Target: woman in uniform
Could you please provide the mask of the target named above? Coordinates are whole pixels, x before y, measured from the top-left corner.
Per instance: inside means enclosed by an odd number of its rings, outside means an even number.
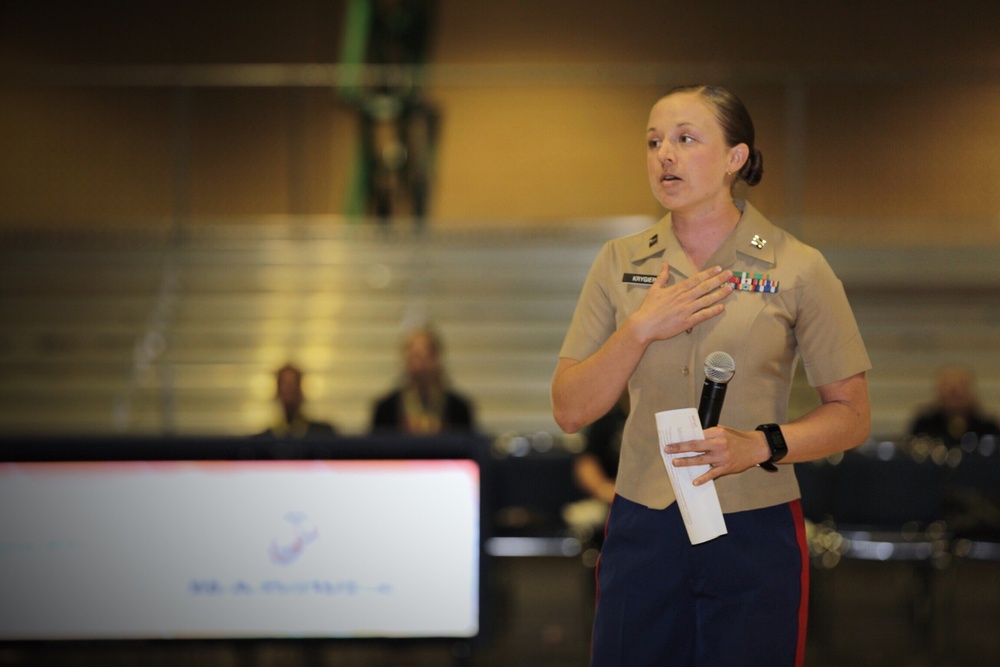
[[[808,587],[808,555],[793,463],[821,458],[863,443],[870,430],[870,411],[866,375],[871,365],[842,285],[820,253],[772,224],[748,202],[733,197],[736,185],[755,186],[764,174],[751,117],[742,102],[723,87],[695,86],[674,89],[652,106],[646,132],[648,174],[654,195],[668,214],[645,232],[605,243],[589,272],[562,348],[552,385],[554,417],[564,431],[574,433],[607,412],[627,387],[632,408],[624,433],[616,489],[598,569],[598,595],[591,660],[594,667],[759,665],[769,667],[803,665]],[[687,536],[659,447],[656,412],[697,406],[704,380],[702,361],[713,351],[726,351],[736,363],[717,426],[704,429],[704,439],[670,445],[667,453],[696,453],[673,461],[678,466],[710,465],[694,484],[713,481],[726,522],[726,535],[693,546]],[[821,404],[804,416],[788,422],[787,405],[795,367],[800,359]]]

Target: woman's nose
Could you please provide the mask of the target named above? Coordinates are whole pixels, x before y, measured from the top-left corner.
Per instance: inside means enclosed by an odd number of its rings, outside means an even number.
[[[672,147],[669,143],[665,142],[660,145],[658,152],[658,158],[662,165],[663,164],[674,161],[674,152]]]

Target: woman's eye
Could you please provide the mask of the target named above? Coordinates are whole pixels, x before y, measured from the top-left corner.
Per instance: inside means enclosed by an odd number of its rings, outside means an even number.
[[[690,135],[685,134],[679,137],[679,141],[682,143],[690,143],[694,141],[694,138]]]
[[[662,143],[662,141],[658,139],[647,139],[647,148],[654,149],[659,148]]]

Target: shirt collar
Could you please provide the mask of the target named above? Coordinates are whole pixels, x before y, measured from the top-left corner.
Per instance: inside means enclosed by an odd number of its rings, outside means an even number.
[[[771,265],[775,264],[774,249],[775,227],[746,200],[735,200],[735,204],[742,212],[739,222],[734,230],[709,260],[708,265],[718,265],[725,269],[732,267],[738,260],[738,255],[744,255],[751,259],[761,261]],[[692,275],[695,271],[673,233],[672,220],[669,213],[638,237],[640,241],[631,257],[633,264],[640,264],[658,254],[662,254],[662,260],[683,275]]]
[[[716,260],[715,263],[727,268],[737,261],[737,255],[741,254],[754,260],[761,261],[773,266],[775,262],[775,255],[774,244],[776,240],[776,228],[755,208],[748,202],[744,200],[736,200],[736,204],[743,212],[737,227],[716,253],[713,259],[718,260],[725,258],[726,264]]]

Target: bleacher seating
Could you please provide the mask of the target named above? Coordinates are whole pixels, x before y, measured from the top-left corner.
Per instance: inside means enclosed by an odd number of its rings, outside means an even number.
[[[603,239],[633,231],[651,221],[635,218],[540,225],[469,226],[442,229],[378,228],[326,217],[192,223],[175,236],[159,226],[60,232],[5,232],[0,245],[0,305],[4,313],[0,342],[0,432],[238,434],[260,430],[271,417],[274,369],[289,359],[306,369],[308,410],[352,434],[366,431],[370,402],[393,384],[399,369],[398,340],[404,327],[425,317],[443,332],[448,367],[455,386],[476,400],[482,429],[488,433],[557,431],[549,408],[549,385],[558,350],[587,270]],[[900,434],[916,405],[930,397],[933,372],[941,363],[968,362],[977,368],[985,406],[1000,406],[1000,356],[993,353],[1000,333],[998,274],[982,270],[988,249],[920,250],[841,247],[823,250],[845,282],[875,366],[870,375],[875,434]],[[808,409],[816,400],[801,376],[793,389],[791,414]]]

